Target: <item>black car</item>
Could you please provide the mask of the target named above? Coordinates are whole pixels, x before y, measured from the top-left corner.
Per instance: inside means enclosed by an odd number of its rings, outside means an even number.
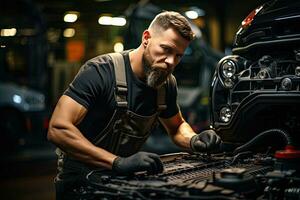
[[[300,1],[296,0],[277,0],[268,2],[252,11],[242,23],[235,37],[233,47],[232,54],[221,59],[217,65],[211,88],[211,126],[215,129],[222,138],[225,143],[231,144],[247,142],[252,138],[265,131],[275,129],[282,130],[291,136],[295,145],[299,147],[300,141],[300,34]],[[271,137],[268,142],[271,143],[278,137]]]

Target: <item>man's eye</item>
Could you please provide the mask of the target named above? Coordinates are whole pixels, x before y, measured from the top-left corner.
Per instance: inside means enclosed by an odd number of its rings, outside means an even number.
[[[163,46],[162,47],[163,51],[167,53],[171,52],[171,49],[169,47]]]

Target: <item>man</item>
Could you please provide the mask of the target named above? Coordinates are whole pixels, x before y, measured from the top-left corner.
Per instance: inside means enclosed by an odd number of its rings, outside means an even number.
[[[56,181],[58,195],[74,185],[80,176],[94,169],[105,169],[117,174],[125,175],[140,171],[146,171],[150,174],[162,172],[163,168],[159,155],[152,153],[138,151],[147,138],[157,120],[161,122],[175,144],[185,150],[194,152],[209,151],[217,147],[221,139],[210,129],[197,135],[185,121],[182,116],[176,101],[177,89],[175,79],[171,74],[183,55],[185,50],[194,36],[187,20],[177,12],[166,11],[157,15],[150,25],[148,29],[143,32],[141,45],[136,49],[123,52],[121,59],[124,63],[125,67],[111,55],[101,55],[88,61],[84,64],[75,78],[58,102],[51,119],[47,138],[59,147],[59,171]]]

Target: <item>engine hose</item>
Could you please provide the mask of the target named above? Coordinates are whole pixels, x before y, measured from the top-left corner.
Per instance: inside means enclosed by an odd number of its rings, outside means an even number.
[[[264,139],[264,138],[274,134],[274,135],[278,135],[282,137],[285,139],[286,145],[292,145],[292,139],[290,135],[286,132],[284,130],[278,129],[270,129],[263,132],[262,132],[246,143],[236,148],[233,152],[234,155],[240,152],[245,151],[247,150],[258,142]]]

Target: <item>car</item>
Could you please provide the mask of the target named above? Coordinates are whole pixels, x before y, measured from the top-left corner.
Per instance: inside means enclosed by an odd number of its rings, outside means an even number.
[[[41,15],[32,2],[17,0],[3,2],[0,8],[1,17],[0,28],[0,121],[0,146],[1,152],[11,152],[30,143],[35,143],[35,141],[46,141],[46,131],[48,127],[48,120],[47,91],[47,46],[45,34],[45,28]]]
[[[282,139],[275,133],[281,130],[289,134],[296,146],[300,145],[300,43],[300,2],[296,0],[289,0],[287,1],[278,0],[274,1],[270,1],[252,11],[245,19],[242,23],[236,34],[233,45],[232,54],[224,57],[218,62],[212,84],[211,89],[211,127],[215,129],[222,139],[228,146],[236,144],[243,144],[263,132],[270,130],[277,130],[266,139],[264,139],[269,145],[278,140],[278,145],[282,145]]]

